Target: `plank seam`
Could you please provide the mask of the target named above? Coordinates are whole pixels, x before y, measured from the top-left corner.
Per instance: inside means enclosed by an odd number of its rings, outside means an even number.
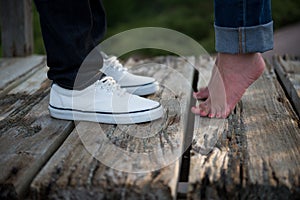
[[[37,71],[41,69],[41,68],[46,66],[45,59],[44,57],[41,62],[37,64],[33,67],[27,71],[26,72],[10,82],[1,90],[0,91],[0,98],[4,97],[9,92],[19,85],[20,83],[25,81],[34,75]]]
[[[298,117],[299,119],[300,117],[300,99],[293,99],[293,97],[297,97],[298,95],[293,85],[286,77],[284,71],[279,62],[279,56],[275,57],[273,57],[273,60],[276,77],[282,88],[286,96],[293,108]]]
[[[187,109],[188,115],[188,123],[187,123],[185,128],[184,143],[184,149],[187,149],[186,150],[182,156],[180,168],[179,182],[178,185],[182,185],[187,184],[189,180],[190,162],[191,154],[190,156],[191,151],[191,147],[193,136],[195,123],[195,119],[194,114],[190,111],[192,106],[196,103],[195,99],[191,97],[191,98],[187,107],[189,108]],[[191,95],[192,97],[192,92],[197,90],[198,79],[199,73],[194,67],[193,70],[193,75]],[[178,191],[177,189],[177,198],[180,199],[187,199],[187,190]]]

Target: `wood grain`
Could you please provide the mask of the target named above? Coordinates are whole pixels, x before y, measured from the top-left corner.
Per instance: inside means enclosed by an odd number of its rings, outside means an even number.
[[[4,120],[7,117],[17,109],[20,107],[24,106],[24,104],[30,99],[27,97],[36,96],[35,92],[36,93],[40,88],[44,88],[48,90],[47,86],[48,88],[50,85],[50,81],[46,79],[48,78],[46,74],[48,69],[46,67],[40,68],[33,74],[33,75],[23,82],[21,84],[17,85],[16,83],[12,83],[11,85],[16,85],[16,87],[8,91],[7,90],[5,96],[3,93],[2,98],[0,96],[0,121]]]
[[[226,120],[202,118],[191,115],[190,108],[192,101],[191,97],[195,67],[199,73],[198,87],[206,86],[214,63],[214,58],[206,56],[197,58],[160,57],[147,60],[136,60],[130,59],[127,63],[129,70],[137,74],[156,77],[160,84],[160,90],[155,94],[146,97],[160,102],[164,107],[164,117],[156,121],[131,125],[111,125],[86,122],[78,122],[75,130],[73,122],[49,118],[47,107],[50,82],[46,78],[47,69],[44,64],[38,64],[29,74],[20,81],[18,77],[22,76],[24,71],[5,83],[0,98],[0,198],[24,198],[30,188],[30,198],[37,199],[176,199],[181,165],[181,155],[191,143],[190,161],[188,183],[181,182],[182,187],[180,193],[184,193],[188,184],[187,199],[300,199],[300,121],[270,66],[259,80],[249,88],[230,116]],[[7,66],[23,66],[18,60],[3,59],[0,68],[7,69]],[[284,69],[289,73],[294,73],[299,69],[288,64]],[[193,128],[194,132],[192,141],[188,139]],[[292,63],[298,65],[293,59]]]
[[[161,102],[164,107],[165,113],[163,118],[153,122],[131,125],[109,125],[86,122],[80,122],[61,147],[53,156],[35,179],[31,186],[31,196],[37,199],[50,198],[55,199],[64,198],[79,199],[83,198],[88,199],[175,199],[180,166],[180,156],[184,150],[182,148],[183,140],[187,123],[186,119],[190,108],[189,102],[191,95],[191,82],[193,78],[193,68],[185,60],[172,57],[161,58],[142,62],[130,61],[135,66],[130,69],[136,73],[154,77],[160,82],[160,90],[155,94],[147,97]]]
[[[225,127],[227,120],[221,119],[212,119],[201,117],[196,115],[194,125],[194,133],[193,137],[192,148],[193,149],[202,154],[205,155],[209,154],[215,146]],[[199,73],[198,84],[198,89],[207,86],[208,83],[211,76],[211,72],[214,66],[215,61],[215,57],[205,56],[200,56],[196,61],[196,65],[198,69]],[[202,101],[198,101],[196,105],[200,105],[198,104]]]
[[[49,93],[50,82],[46,77],[46,67],[38,70],[30,77],[26,81],[19,83],[4,96],[0,98],[1,117],[0,124],[0,167],[1,171],[0,176],[0,199],[22,198],[27,194],[30,183],[40,169],[61,144],[74,127],[73,123],[69,121],[57,120],[50,118],[48,111]]]
[[[33,38],[32,15],[32,0],[0,0],[0,8],[1,18],[0,16],[1,24],[1,31],[2,55],[5,57],[9,57],[26,56],[32,54],[33,50]]]
[[[279,57],[274,57],[273,62],[274,60],[274,67],[277,74],[281,83],[287,94],[289,99],[294,107],[296,112],[297,112],[298,116],[300,116],[300,60],[287,56],[283,57],[277,56]]]
[[[229,118],[222,123],[218,122],[208,122],[204,119],[199,119],[200,127],[195,132],[191,155],[189,183],[188,199],[298,199],[300,196],[299,184],[300,170],[300,137],[299,120],[295,114],[274,74],[267,71],[265,71],[264,75],[254,84],[250,87]],[[210,148],[211,144],[215,144],[210,152],[206,154],[209,151],[201,151],[206,142]],[[217,125],[220,123],[219,127],[210,128],[210,123]],[[205,133],[212,136],[204,139]]]
[[[0,61],[0,97],[4,96],[7,92],[20,84],[26,80],[31,76],[38,70],[42,68],[46,69],[45,68],[46,64],[45,56],[34,55],[30,56],[21,58],[2,58]]]

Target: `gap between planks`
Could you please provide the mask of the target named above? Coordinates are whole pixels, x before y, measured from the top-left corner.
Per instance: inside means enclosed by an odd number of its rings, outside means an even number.
[[[191,114],[190,109],[192,90],[192,82],[194,74],[193,66],[194,58],[185,59],[174,57],[160,57],[144,62],[137,62],[133,60],[129,60],[128,64],[136,65],[130,69],[136,74],[152,76],[160,83],[161,89],[155,94],[148,97],[160,102],[164,106],[165,114],[163,118],[154,122],[135,125],[109,125],[86,122],[80,122],[59,149],[40,172],[31,185],[31,197],[36,199],[51,198],[71,198],[78,199],[82,198],[89,199],[97,198],[102,199],[177,199],[177,184],[179,179],[180,163],[180,157],[185,149],[184,139],[188,125],[187,120]],[[164,168],[160,168],[161,163],[165,163]]]
[[[287,96],[289,99],[299,117],[300,117],[300,60],[295,59],[297,58],[292,58],[288,56],[283,57],[279,56],[275,56],[277,57],[273,57],[273,60],[275,71],[281,84],[285,91]]]
[[[0,167],[1,171],[0,176],[0,197],[4,199],[9,198],[24,198],[28,191],[30,183],[41,168],[58,148],[74,127],[73,123],[69,121],[57,120],[51,118],[48,113],[48,109],[50,81],[47,80],[46,73],[47,69],[43,59],[38,58],[39,62],[31,62],[26,63],[34,65],[26,68],[33,70],[30,72],[25,72],[29,74],[19,80],[19,76],[15,76],[15,82],[9,81],[8,88],[4,88],[4,95],[0,99],[1,116],[0,123]],[[6,63],[5,69],[9,69],[10,65],[15,70],[15,61]],[[20,67],[21,63],[16,64]]]
[[[187,199],[296,199],[300,197],[300,140],[299,119],[296,115],[279,84],[272,70],[266,70],[262,77],[248,89],[244,96],[228,119],[223,120],[202,118],[198,117],[195,120],[195,129],[191,152],[190,171],[188,192]],[[213,60],[203,60],[199,63],[206,63],[202,68],[202,73],[210,73],[213,64]],[[199,86],[205,86],[206,80],[201,81],[201,77],[199,77]],[[211,66],[208,71],[205,66]]]
[[[34,74],[40,69],[46,66],[46,63],[45,56],[37,55],[34,55],[25,57],[9,58],[2,58],[0,61],[0,97],[1,97],[5,96],[7,92],[16,87],[20,84],[25,81]]]

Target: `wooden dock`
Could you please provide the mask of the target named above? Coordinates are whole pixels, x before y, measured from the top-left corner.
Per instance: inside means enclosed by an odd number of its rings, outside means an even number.
[[[268,65],[262,77],[250,87],[231,115],[226,119],[211,119],[194,116],[190,111],[190,107],[196,103],[191,97],[193,88],[203,86],[207,83],[215,59],[207,56],[181,58],[172,56],[160,57],[147,60],[130,60],[125,64],[131,72],[155,77],[160,83],[160,89],[156,94],[146,97],[159,101],[164,107],[164,117],[153,122],[130,125],[111,125],[86,122],[76,122],[54,119],[49,116],[48,107],[50,82],[46,76],[47,69],[44,56],[34,55],[22,58],[4,58],[0,62],[0,199],[166,199],[300,199],[300,123],[299,119],[300,75],[300,61],[290,57],[275,57],[273,63]]]

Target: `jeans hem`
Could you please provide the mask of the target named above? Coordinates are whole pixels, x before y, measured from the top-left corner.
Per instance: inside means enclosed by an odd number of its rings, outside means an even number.
[[[251,53],[260,52],[262,53],[269,50],[273,49],[273,21],[269,22],[270,23],[255,26],[231,28],[227,27],[221,27],[214,24],[215,32],[216,50],[217,52],[234,54],[243,53]]]

